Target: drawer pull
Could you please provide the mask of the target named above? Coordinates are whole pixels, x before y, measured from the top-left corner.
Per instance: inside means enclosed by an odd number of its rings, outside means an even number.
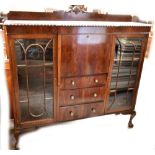
[[[75,98],[74,94],[73,96],[72,94],[70,97],[71,100],[74,100]]]
[[[98,83],[100,81],[97,79],[95,79],[95,83]]]
[[[94,114],[96,111],[96,109],[95,108],[91,108],[91,110]]]
[[[74,116],[74,114],[71,110],[70,112],[70,116]]]
[[[92,96],[97,97],[97,93],[93,93],[95,94]]]
[[[71,85],[74,86],[75,85],[75,81],[71,81]]]

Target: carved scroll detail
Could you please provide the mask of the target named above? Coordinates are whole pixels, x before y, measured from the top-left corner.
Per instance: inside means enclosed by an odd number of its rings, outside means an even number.
[[[79,12],[83,13],[87,11],[87,7],[86,7],[83,5],[70,5],[69,7],[69,11],[67,12],[74,12],[76,14],[81,13]]]

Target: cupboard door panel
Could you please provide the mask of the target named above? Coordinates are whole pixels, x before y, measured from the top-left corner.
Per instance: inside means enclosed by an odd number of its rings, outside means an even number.
[[[118,111],[122,109],[127,109],[131,108],[133,100],[135,88],[136,86],[138,75],[138,69],[142,53],[142,44],[143,38],[117,38],[116,43],[115,49],[115,53],[112,72],[111,83],[109,93],[109,101],[107,107],[107,111]]]
[[[87,34],[89,35],[83,34],[81,34],[77,35],[62,35],[61,40],[61,77],[69,77],[73,76],[90,75],[108,73],[109,61],[109,57],[110,53],[109,50],[111,45],[111,41],[109,36],[105,35],[95,34]]]
[[[54,118],[54,88],[53,57],[53,39],[18,39],[16,40],[15,41],[15,51],[16,63],[18,82],[18,93],[19,105],[20,118],[21,122],[31,121],[38,120],[46,119],[50,119]]]

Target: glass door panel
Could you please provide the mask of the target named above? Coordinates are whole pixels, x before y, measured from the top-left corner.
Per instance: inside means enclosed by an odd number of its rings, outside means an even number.
[[[44,119],[48,118],[52,118],[54,113],[54,99],[53,101],[54,96],[53,71],[53,39],[17,39],[15,42],[16,59],[17,67],[18,80],[19,92],[19,101],[20,105],[21,121],[28,121]]]
[[[122,108],[131,106],[133,94],[135,87],[137,76],[138,66],[141,54],[141,50],[142,38],[117,38],[116,44],[115,47],[115,55],[113,65],[111,82],[110,89],[109,101],[107,109],[108,111],[113,110],[117,110]]]

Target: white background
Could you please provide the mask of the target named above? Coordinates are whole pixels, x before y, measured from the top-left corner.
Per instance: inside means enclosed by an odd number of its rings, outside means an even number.
[[[11,154],[15,153],[24,154],[44,154],[49,153],[54,155],[58,154],[77,155],[81,154],[96,155],[104,154],[108,155],[117,154],[121,155],[136,154],[142,154],[155,155],[155,104],[154,100],[155,96],[154,82],[155,76],[155,43],[154,39],[152,44],[149,58],[145,60],[137,101],[136,109],[137,115],[133,120],[135,125],[133,129],[128,129],[127,127],[129,116],[119,115],[113,115],[97,117],[74,121],[41,128],[37,131],[21,136],[19,145],[21,149],[20,151],[7,151],[8,135],[8,102],[3,69],[2,53],[3,49],[0,40],[0,73],[1,107],[0,106],[1,114],[1,132],[0,139],[1,149],[0,154]],[[1,2],[0,11],[8,12],[10,10],[44,11],[45,8],[62,9],[67,9],[70,4],[85,4],[88,8],[88,10],[101,9],[105,12],[121,14],[127,14],[138,15],[142,19],[147,20],[151,20],[155,19],[153,12],[154,12],[154,7],[153,0],[148,0],[144,1],[140,0],[106,0],[98,1],[100,0],[75,1],[67,0],[66,2],[58,0],[53,1],[49,0],[6,0]]]

